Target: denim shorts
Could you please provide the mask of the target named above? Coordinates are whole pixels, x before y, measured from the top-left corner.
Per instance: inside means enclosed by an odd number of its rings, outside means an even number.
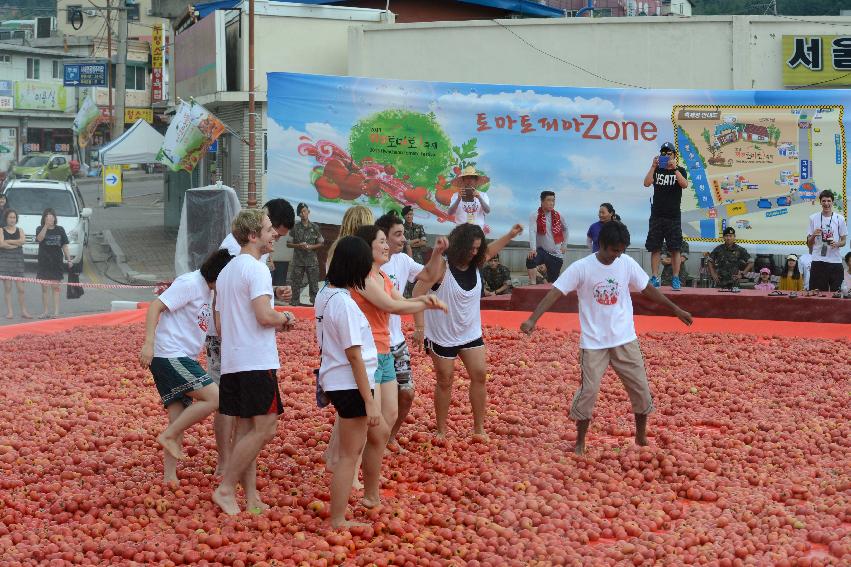
[[[383,354],[378,354],[378,365],[375,374],[375,383],[380,384],[390,382],[396,380],[396,375],[394,361],[394,356],[390,353]]]

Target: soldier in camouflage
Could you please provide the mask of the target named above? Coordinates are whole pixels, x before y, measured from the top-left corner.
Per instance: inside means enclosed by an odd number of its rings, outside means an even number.
[[[709,269],[714,282],[717,287],[726,288],[736,287],[743,276],[752,269],[753,263],[747,250],[735,243],[735,230],[731,227],[726,227],[723,232],[724,244],[718,246],[710,253]]]
[[[290,237],[287,246],[294,249],[293,257],[289,274],[290,284],[292,288],[292,306],[299,306],[301,293],[304,286],[303,279],[307,278],[308,282],[310,303],[313,304],[318,291],[319,271],[318,257],[316,252],[324,243],[319,226],[309,220],[310,210],[306,204],[300,203],[297,207],[297,214],[302,221],[296,223],[289,233]]]

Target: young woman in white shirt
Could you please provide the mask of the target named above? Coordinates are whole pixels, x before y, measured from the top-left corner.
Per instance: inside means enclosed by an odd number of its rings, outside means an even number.
[[[630,291],[639,292],[656,303],[667,307],[688,326],[692,323],[691,315],[674,304],[650,283],[650,278],[635,260],[622,254],[630,243],[630,236],[626,226],[614,219],[604,224],[599,234],[600,247],[597,252],[571,264],[560,276],[529,318],[521,326],[521,331],[531,335],[539,318],[563,295],[577,291],[581,332],[580,339],[581,384],[574,397],[569,417],[577,423],[577,440],[574,451],[577,455],[585,452],[585,440],[603,375],[610,363],[624,385],[630,399],[636,423],[635,441],[637,445],[647,445],[646,430],[647,415],[653,411],[653,401],[646,374],[645,365],[635,330]]]
[[[449,312],[427,311],[425,315],[425,329],[416,329],[414,342],[424,344],[434,363],[437,376],[434,400],[438,438],[444,438],[452,392],[455,359],[460,357],[470,377],[470,398],[473,414],[473,432],[475,440],[487,441],[484,425],[487,397],[485,379],[487,371],[485,347],[482,336],[480,305],[482,285],[479,270],[491,257],[496,255],[514,238],[522,233],[522,226],[517,224],[506,234],[486,246],[484,231],[476,224],[460,224],[450,233],[446,261],[434,277],[421,277],[414,288],[414,297],[421,296],[433,288],[438,299],[447,304]]]

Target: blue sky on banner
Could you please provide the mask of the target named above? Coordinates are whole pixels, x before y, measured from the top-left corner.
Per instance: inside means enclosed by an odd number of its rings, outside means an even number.
[[[849,95],[841,91],[704,91],[604,89],[427,82],[280,73],[268,74],[268,195],[311,203],[315,221],[337,223],[348,204],[320,202],[310,179],[315,160],[297,153],[303,137],[328,140],[349,151],[349,130],[360,120],[386,109],[403,109],[424,113],[433,112],[454,146],[476,137],[478,141],[477,167],[491,178],[490,196],[492,211],[487,220],[496,235],[502,233],[515,222],[527,223],[529,213],[537,208],[539,191],[549,188],[558,194],[557,208],[567,217],[571,244],[583,244],[588,226],[597,220],[597,210],[601,202],[612,202],[633,234],[633,246],[644,244],[652,190],[643,187],[643,179],[662,142],[674,140],[671,112],[674,105],[819,105],[849,102]],[[636,140],[631,131],[625,141],[622,134],[614,140],[606,139],[601,126],[607,119],[616,123],[636,122],[639,132]],[[578,119],[584,122],[579,131],[545,131],[539,118]],[[445,233],[452,227],[421,211],[416,217],[430,232]],[[519,121],[511,128],[496,128],[495,117],[510,115]],[[533,132],[522,133],[519,119],[521,115],[530,115]],[[477,131],[479,113],[485,113],[490,130]],[[581,115],[599,116],[597,124],[589,131],[590,121]],[[640,131],[644,122],[652,124],[644,137]]]

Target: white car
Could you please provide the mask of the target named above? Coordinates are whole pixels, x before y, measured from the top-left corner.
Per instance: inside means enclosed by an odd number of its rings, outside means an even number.
[[[89,220],[93,209],[84,207],[82,199],[73,185],[65,181],[45,180],[26,180],[16,179],[8,182],[3,193],[7,198],[7,207],[14,209],[18,214],[18,226],[25,230],[26,242],[23,247],[24,256],[26,261],[36,261],[38,256],[38,243],[35,238],[36,230],[41,223],[43,211],[51,207],[56,213],[58,225],[64,228],[69,240],[69,253],[78,272],[82,266],[84,250],[89,238]]]

